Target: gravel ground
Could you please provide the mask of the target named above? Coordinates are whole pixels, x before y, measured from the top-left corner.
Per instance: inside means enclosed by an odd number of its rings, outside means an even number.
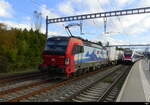
[[[48,91],[39,95],[34,96],[27,99],[22,100],[21,102],[56,102],[64,99],[65,96],[65,98],[68,97],[74,93],[82,89],[90,84],[92,84],[95,80],[109,72],[109,70],[114,70],[118,69],[122,67],[123,66],[119,65],[117,66],[116,66],[108,70],[101,72],[100,72],[89,77],[88,77],[78,80],[72,82],[62,86],[56,88]]]
[[[0,91],[8,90],[9,89],[17,87],[22,86],[26,84],[30,84],[31,83],[36,82],[47,79],[49,77],[47,76],[41,76],[39,77],[33,78],[29,80],[19,80],[14,82],[10,82],[9,84],[9,82],[5,84],[2,84],[0,87]]]
[[[14,93],[6,94],[8,95],[2,96],[0,98],[0,102],[6,101],[20,96],[27,94],[36,90],[38,90],[42,88],[45,88],[58,82],[54,81],[53,81],[51,82],[45,83],[39,86],[31,87],[33,88],[28,88],[18,91]],[[35,97],[37,97],[36,95]],[[33,82],[33,81],[32,80],[32,82]]]

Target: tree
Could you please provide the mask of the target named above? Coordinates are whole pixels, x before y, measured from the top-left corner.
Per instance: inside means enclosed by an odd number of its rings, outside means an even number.
[[[7,30],[6,26],[2,24],[0,24],[0,64],[0,68],[3,68],[3,72],[9,72],[13,70],[20,70],[30,68],[34,68],[34,67],[38,66],[39,62],[41,61],[41,57],[40,57],[43,47],[44,49],[45,42],[45,38],[46,38],[44,34],[43,34],[38,31],[33,31],[33,29],[30,29],[29,31],[26,29],[22,30],[20,29],[12,28],[9,30]],[[4,65],[9,65],[8,68],[5,68]],[[6,61],[3,61],[4,60]],[[9,69],[10,68],[12,69]]]

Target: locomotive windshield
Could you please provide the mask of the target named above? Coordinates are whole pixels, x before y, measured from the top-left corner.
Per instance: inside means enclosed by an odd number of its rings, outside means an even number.
[[[132,55],[132,51],[125,51],[124,54],[126,56],[131,56]]]
[[[64,55],[65,54],[68,42],[68,40],[63,38],[49,38],[47,41],[47,43],[45,47],[44,52],[50,54],[63,54]]]

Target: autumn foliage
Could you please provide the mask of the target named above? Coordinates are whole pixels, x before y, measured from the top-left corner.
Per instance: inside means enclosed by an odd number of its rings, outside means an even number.
[[[36,68],[41,61],[41,60],[40,56],[44,46],[45,42],[45,38],[46,38],[44,34],[43,34],[38,31],[33,31],[31,28],[29,31],[26,29],[22,30],[20,29],[16,29],[14,28],[8,29],[7,26],[4,25],[0,23],[0,73],[5,72],[17,71],[26,69],[31,68]]]

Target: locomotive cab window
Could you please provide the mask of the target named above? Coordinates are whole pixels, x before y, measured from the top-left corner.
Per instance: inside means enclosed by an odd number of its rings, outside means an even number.
[[[48,54],[59,54],[64,55],[65,54],[68,42],[68,39],[62,38],[58,38],[60,37],[56,38],[58,37],[54,38],[50,38],[48,39],[45,47],[44,52]]]
[[[84,50],[83,46],[79,45],[74,45],[73,47],[72,54],[77,54],[85,52],[84,51]]]

